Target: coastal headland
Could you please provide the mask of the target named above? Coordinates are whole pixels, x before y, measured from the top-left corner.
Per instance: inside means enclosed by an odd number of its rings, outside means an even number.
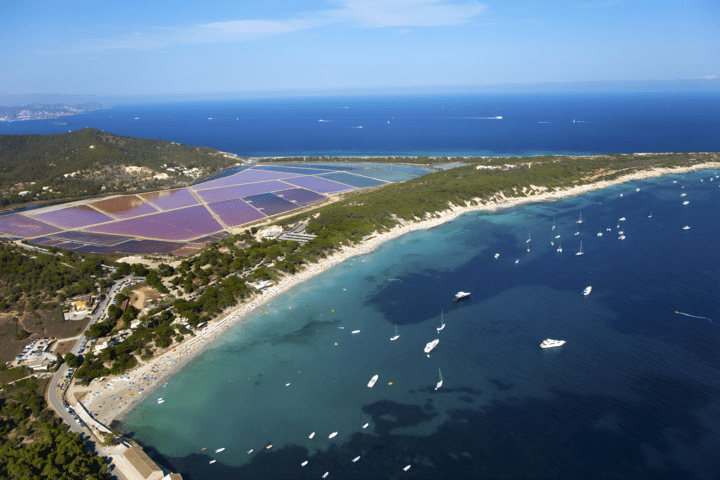
[[[685,167],[665,168],[652,168],[606,180],[550,191],[543,187],[535,187],[525,191],[525,196],[508,198],[501,194],[496,194],[491,200],[471,202],[461,205],[449,203],[446,209],[424,218],[417,218],[413,221],[402,221],[386,231],[377,231],[373,236],[355,244],[338,249],[317,263],[308,265],[305,269],[293,275],[287,275],[277,281],[275,285],[249,300],[226,310],[197,334],[166,352],[121,375],[108,377],[101,382],[95,381],[90,384],[90,388],[79,391],[72,399],[81,401],[97,420],[106,425],[120,419],[141,400],[166,381],[179,369],[232,326],[249,321],[248,314],[284,292],[350,258],[370,253],[383,243],[415,230],[432,228],[452,220],[462,214],[475,211],[485,211],[490,212],[512,208],[531,203],[546,202],[582,194],[625,182],[706,169],[716,169],[720,167],[720,162],[708,162]]]

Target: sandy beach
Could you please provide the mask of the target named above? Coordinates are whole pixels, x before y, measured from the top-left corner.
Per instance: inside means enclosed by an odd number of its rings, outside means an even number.
[[[120,418],[137,403],[167,382],[170,376],[230,327],[242,321],[251,312],[276,296],[350,258],[372,252],[383,243],[415,230],[432,228],[447,222],[462,214],[474,211],[494,211],[511,208],[524,204],[548,201],[579,195],[625,182],[704,169],[720,169],[720,163],[706,163],[690,167],[676,168],[660,168],[628,175],[612,181],[604,181],[548,193],[544,187],[528,191],[526,198],[498,198],[484,203],[477,199],[477,205],[453,206],[433,217],[398,225],[386,232],[377,234],[358,245],[341,249],[316,264],[310,264],[302,271],[292,276],[285,276],[272,287],[248,301],[229,309],[193,337],[121,376],[106,377],[102,382],[95,381],[91,383],[91,388],[82,400],[86,409],[95,415],[96,419],[106,425]],[[154,397],[163,396],[157,393]]]

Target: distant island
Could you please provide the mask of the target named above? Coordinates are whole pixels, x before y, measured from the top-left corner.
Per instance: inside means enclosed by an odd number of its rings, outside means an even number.
[[[56,104],[32,104],[24,106],[0,106],[0,121],[7,122],[48,119],[52,119],[85,113],[98,110],[108,109],[110,107],[94,102],[88,102],[76,105]]]

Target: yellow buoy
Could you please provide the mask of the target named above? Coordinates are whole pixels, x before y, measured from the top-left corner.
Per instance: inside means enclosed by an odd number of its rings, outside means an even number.
[[[388,385],[392,385],[393,383],[394,382],[389,382]]]
[[[333,312],[334,312],[334,308],[333,310],[330,311]]]

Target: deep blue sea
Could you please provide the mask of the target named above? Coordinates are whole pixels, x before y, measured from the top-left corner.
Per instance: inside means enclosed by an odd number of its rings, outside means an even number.
[[[720,93],[680,93],[405,95],[314,97],[130,105],[54,120],[29,121],[0,124],[0,133],[61,133],[90,126],[120,135],[165,140],[210,147],[244,156],[335,156],[426,155],[430,156],[513,155],[720,151]]]
[[[192,479],[301,478],[369,478],[718,478],[720,439],[720,255],[716,246],[720,233],[720,178],[707,171],[628,183],[578,197],[491,213],[470,213],[435,229],[414,232],[382,245],[376,252],[346,261],[255,310],[246,327],[235,327],[125,417],[123,428],[157,451],[168,465]],[[546,337],[568,341],[562,348],[543,350],[538,346]],[[437,337],[441,343],[429,357],[423,354],[424,345]],[[466,301],[452,302],[458,290],[472,292]],[[380,378],[372,390],[365,385],[375,373]],[[444,386],[434,391],[441,368]],[[580,294],[587,285],[594,288],[588,297]],[[438,334],[442,314],[447,326]],[[400,338],[392,343],[396,324]],[[584,256],[576,256],[582,240]]]

